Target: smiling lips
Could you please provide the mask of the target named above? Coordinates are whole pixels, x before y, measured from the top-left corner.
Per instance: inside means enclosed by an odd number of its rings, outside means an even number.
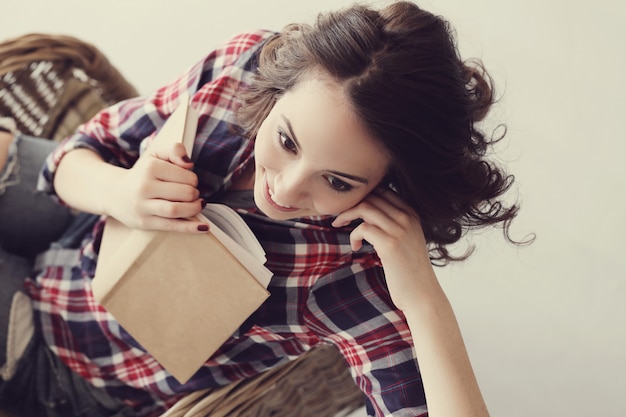
[[[265,197],[269,204],[275,209],[279,211],[286,212],[290,212],[298,210],[298,209],[290,206],[286,206],[281,204],[274,200],[273,194],[274,194],[270,188],[266,178],[265,185]]]

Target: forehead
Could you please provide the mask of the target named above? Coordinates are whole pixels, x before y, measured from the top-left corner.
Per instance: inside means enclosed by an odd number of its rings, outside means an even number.
[[[360,173],[386,171],[389,159],[383,145],[371,135],[354,110],[341,85],[328,77],[313,73],[303,79],[279,99],[271,113],[278,123],[289,123],[293,129],[293,133],[300,146],[303,154],[319,162],[323,162],[331,168],[344,170],[348,168],[357,169]]]

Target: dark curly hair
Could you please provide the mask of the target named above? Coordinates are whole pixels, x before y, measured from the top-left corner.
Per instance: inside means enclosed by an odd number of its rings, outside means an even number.
[[[477,125],[487,114],[494,101],[493,81],[478,60],[462,61],[457,50],[454,33],[447,21],[424,10],[412,3],[400,1],[378,10],[359,5],[338,11],[319,15],[315,25],[291,24],[266,43],[260,54],[258,72],[248,89],[242,94],[242,104],[238,111],[239,123],[250,137],[255,137],[259,127],[277,100],[309,72],[321,70],[343,85],[347,96],[363,123],[391,155],[391,167],[385,180],[419,214],[430,249],[431,261],[442,264],[466,258],[471,252],[453,257],[446,246],[458,241],[467,230],[499,224],[510,242],[509,226],[519,209],[518,204],[506,205],[501,198],[510,187],[514,178],[484,156],[495,140],[485,135]]]

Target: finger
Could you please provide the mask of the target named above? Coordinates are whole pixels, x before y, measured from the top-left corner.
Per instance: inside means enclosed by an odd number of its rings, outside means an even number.
[[[148,166],[149,175],[154,178],[166,182],[172,182],[182,184],[186,184],[195,187],[198,185],[198,177],[194,172],[174,164],[170,162],[157,159],[147,162]]]
[[[204,200],[198,199],[192,202],[176,202],[160,199],[149,199],[143,205],[143,212],[144,216],[168,219],[181,219],[193,217],[200,213],[205,204]]]
[[[366,221],[374,222],[375,221],[384,222],[386,228],[398,224],[402,227],[408,227],[412,221],[419,221],[418,217],[415,213],[397,194],[390,190],[386,189],[379,189],[366,197],[362,202],[340,214],[333,223],[333,226],[338,227],[344,226],[355,219],[360,218]],[[383,216],[372,217],[371,214],[375,214],[377,209]],[[362,217],[368,213],[371,213],[368,218]]]
[[[420,229],[419,219],[414,215],[392,207],[388,204],[383,206],[389,210],[381,210],[379,206],[375,205],[372,201],[372,199],[368,199],[368,201],[356,207],[354,212],[348,215],[355,216],[362,219],[366,229],[373,226],[385,233],[388,237],[399,238],[407,235],[407,232]]]
[[[361,219],[366,222],[388,224],[393,222],[392,216],[393,216],[392,208],[389,204],[385,204],[380,198],[377,202],[369,195],[368,197],[353,207],[339,214],[332,224],[334,227],[342,227],[357,219]]]
[[[190,185],[173,182],[158,181],[154,181],[146,185],[144,196],[149,199],[157,199],[175,202],[193,202],[199,199],[199,190],[195,187]]]
[[[350,234],[349,239],[350,237],[350,245],[352,250],[356,252],[356,251],[360,250],[363,245],[363,240],[365,240],[365,238],[363,234],[363,224],[361,224],[355,228]]]
[[[393,220],[393,224],[397,224],[403,227],[407,227],[412,223],[419,220],[419,218],[415,212],[394,193],[389,191],[383,196],[378,194],[370,196],[368,200],[371,204],[386,214],[389,219]]]
[[[419,248],[424,248],[424,253],[427,253],[426,244],[422,232],[417,235],[406,236],[402,234],[395,235],[387,230],[372,224],[363,222],[350,233],[350,243],[352,251],[358,251],[363,245],[363,240],[371,244],[383,263],[384,268],[387,261],[404,257],[404,259],[413,259],[413,255],[421,253]]]
[[[191,169],[193,166],[193,162],[190,158],[183,144],[181,143],[176,143],[174,144],[170,144],[166,146],[158,146],[154,148],[151,152],[153,156],[163,161],[169,162],[175,165],[185,169]]]
[[[350,234],[350,239],[351,249],[354,251],[361,249],[364,240],[372,244],[377,253],[382,254],[378,251],[383,248],[383,242],[389,241],[389,237],[387,233],[378,227],[367,223],[362,223],[353,230]]]
[[[143,228],[147,230],[158,230],[183,233],[204,233],[208,232],[210,228],[208,224],[197,220],[195,218],[191,219],[171,219],[154,216],[146,219]]]

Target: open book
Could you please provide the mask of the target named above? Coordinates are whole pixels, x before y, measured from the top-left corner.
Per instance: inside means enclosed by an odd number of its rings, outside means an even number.
[[[186,382],[204,363],[269,296],[266,289],[272,274],[264,265],[266,258],[262,247],[241,217],[229,207],[218,204],[208,204],[199,217],[211,226],[208,234],[186,234],[171,232],[130,229],[113,218],[106,219],[92,291],[97,301],[166,369],[181,383]],[[159,132],[150,146],[165,141],[183,141],[190,156],[198,118],[187,97],[183,97],[179,106]]]

